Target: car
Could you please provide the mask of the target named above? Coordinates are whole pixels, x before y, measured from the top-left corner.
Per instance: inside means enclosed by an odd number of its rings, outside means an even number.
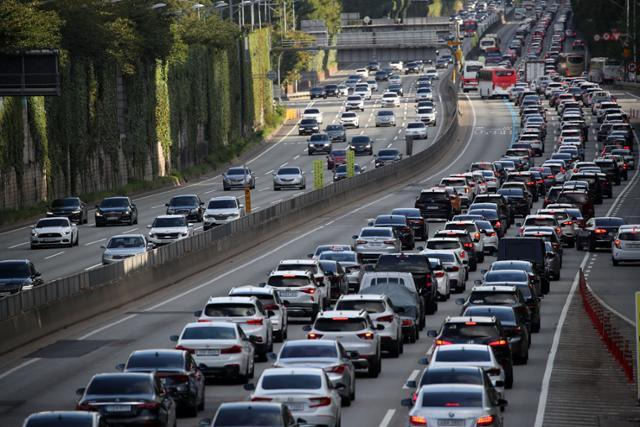
[[[273,187],[274,191],[278,191],[284,188],[291,188],[306,189],[306,181],[305,174],[300,167],[294,166],[286,166],[284,167],[280,167],[273,175]]]
[[[457,210],[453,205],[452,195],[444,188],[432,188],[421,190],[415,201],[415,208],[419,209],[423,218],[428,219],[443,219],[448,220],[452,218],[454,214],[459,213],[459,205]]]
[[[574,190],[569,189],[565,190],[563,189],[558,196],[555,203],[564,204],[570,204],[580,209],[582,215],[585,220],[589,220],[595,216],[594,204],[589,197],[587,191],[578,189]],[[550,208],[550,205],[546,206]]]
[[[364,262],[376,262],[379,256],[386,253],[395,253],[401,251],[401,243],[399,238],[392,227],[363,227],[358,235],[352,236],[354,240],[354,250]]]
[[[331,282],[330,279],[331,274],[325,274],[325,273],[319,260],[315,259],[284,259],[279,262],[274,271],[307,271],[312,274],[318,288],[318,291],[321,295],[321,303],[323,307],[329,304]]]
[[[86,411],[46,411],[32,414],[27,417],[22,425],[24,427],[66,427],[70,426],[79,427],[106,427],[106,423],[99,413]]]
[[[414,233],[414,238],[420,240],[426,241],[428,237],[428,223],[424,219],[421,214],[420,210],[417,208],[396,208],[392,210],[391,215],[401,215],[406,217],[406,221],[409,226],[413,229]],[[377,157],[380,158],[380,153]]]
[[[449,281],[449,277],[446,272],[444,266],[439,258],[429,258],[429,262],[433,273],[433,277],[435,278],[437,294],[437,299],[441,301],[447,301],[450,297],[451,291],[451,287]]]
[[[623,262],[636,261],[640,261],[640,225],[636,224],[623,224],[625,225],[620,225],[616,233],[615,232],[611,248],[612,248],[612,264],[616,266]]]
[[[425,76],[426,76],[433,80],[438,80],[439,78],[438,72],[436,68],[432,67],[425,69]]]
[[[387,126],[391,126],[396,127],[396,118],[394,112],[390,110],[377,110],[375,118],[375,127]]]
[[[205,409],[205,380],[199,367],[190,350],[176,349],[149,349],[147,350],[136,350],[129,355],[126,363],[117,365],[116,369],[126,372],[137,373],[153,373],[162,383],[169,394],[178,405],[177,409],[191,416],[196,416],[198,412]]]
[[[368,77],[369,71],[367,68],[359,68],[355,70],[355,74],[356,74],[362,77]]]
[[[626,221],[622,218],[618,217],[594,217],[586,221],[585,227],[577,230],[576,239],[576,248],[579,250],[585,250],[594,251],[599,248],[611,249],[614,238],[621,226],[626,225]]]
[[[353,95],[357,95],[361,96],[364,100],[368,100],[371,99],[372,93],[371,89],[368,83],[367,82],[357,83],[354,90]]]
[[[460,259],[455,251],[451,250],[434,250],[428,249],[421,252],[424,254],[430,259],[438,259],[443,267],[446,274],[447,274],[449,281],[449,285],[451,289],[458,293],[464,292],[466,288],[466,281],[467,271],[465,265]]]
[[[104,198],[95,208],[95,221],[96,227],[101,227],[110,224],[124,224],[133,225],[138,223],[138,213],[136,205],[131,202],[130,197],[122,196]]]
[[[383,70],[379,70],[375,72],[375,80],[378,81],[387,81],[389,78],[389,73]]]
[[[348,111],[346,111],[341,113],[340,118],[339,120],[343,127],[347,128],[350,127],[359,128],[359,121],[358,114],[354,112]]]
[[[496,253],[498,248],[500,235],[499,231],[496,231],[493,226],[488,220],[480,219],[474,220],[480,231],[484,249],[485,253],[492,255]]]
[[[484,385],[466,384],[429,384],[420,388],[416,394],[415,405],[411,399],[404,399],[401,404],[410,408],[408,416],[408,425],[415,426],[437,425],[438,421],[444,419],[452,425],[462,425],[469,420],[473,420],[471,425],[492,425],[498,427],[504,427],[503,419],[500,413],[508,403],[496,393],[491,393]],[[451,408],[456,407],[455,413]]]
[[[366,135],[357,135],[352,137],[348,145],[348,149],[354,151],[355,155],[364,154],[373,155],[373,147],[375,141],[370,137]]]
[[[307,142],[307,147],[308,155],[313,155],[318,152],[327,154],[331,152],[332,146],[332,141],[328,134],[324,133],[319,133],[311,135]]]
[[[342,83],[337,86],[338,95],[336,96],[339,98],[343,96],[348,96],[349,94],[349,87],[344,83]]]
[[[339,97],[341,96],[341,92],[339,89],[338,85],[334,84],[327,84],[329,85],[325,85],[324,90],[325,98],[330,96],[333,97]]]
[[[346,131],[344,125],[340,124],[330,124],[325,127],[325,132],[328,136],[332,142],[346,142]]]
[[[230,296],[237,296],[254,297],[261,301],[264,310],[267,310],[272,326],[274,342],[282,342],[287,339],[288,333],[288,319],[286,306],[275,289],[270,287],[248,286],[240,286],[231,288],[228,294]]]
[[[405,129],[405,137],[415,139],[428,139],[428,133],[426,125],[421,121],[417,121],[415,122],[408,122]]]
[[[378,331],[381,341],[381,350],[389,353],[391,357],[398,358],[403,351],[402,319],[396,311],[391,299],[386,295],[379,295],[367,293],[368,294],[345,295],[341,296],[336,303],[334,308],[336,311],[353,310],[357,311],[364,310],[368,313],[370,318],[375,326],[382,325],[384,328]]]
[[[419,120],[431,126],[436,126],[436,112],[435,108],[431,107],[422,107],[417,109],[417,113],[416,113],[418,120]]]
[[[66,246],[71,247],[79,245],[79,232],[75,223],[66,217],[49,217],[40,219],[35,225],[31,227],[30,240],[30,248],[35,249],[40,247],[55,246]]]
[[[346,163],[346,156],[347,150],[342,148],[333,148],[327,157],[327,169],[332,170],[338,166]]]
[[[204,208],[204,202],[202,202],[198,195],[192,194],[188,195],[180,195],[172,197],[169,202],[164,205],[167,207],[166,212],[167,215],[180,214],[186,216],[188,221],[196,222],[200,222],[203,220]]]
[[[199,425],[202,427],[242,427],[255,424],[257,420],[264,425],[278,427],[287,427],[299,425],[288,406],[284,403],[278,402],[257,402],[224,402],[218,408],[213,419],[205,418],[201,420]]]
[[[323,295],[319,290],[316,280],[311,272],[307,270],[293,270],[291,271],[275,271],[271,272],[267,281],[262,286],[275,289],[287,308],[287,316],[292,317],[296,316],[300,317],[309,316],[312,320],[316,318],[317,313],[323,309],[323,305],[324,300]]]
[[[333,173],[333,181],[335,182],[349,177],[349,172],[348,168],[346,164],[339,164],[334,168]],[[362,168],[359,164],[355,163],[353,170],[353,176],[359,175],[365,171],[366,169],[363,165]]]
[[[545,255],[546,251],[542,239],[534,237],[506,237],[500,240],[497,255],[497,261],[514,261],[518,260],[531,262],[534,272],[540,279],[540,285],[541,291],[544,295],[549,292],[549,279],[545,271]]]
[[[124,260],[125,259],[148,251],[151,245],[143,234],[123,234],[110,237],[108,243],[100,247],[105,250],[102,255],[102,264],[106,265]]]
[[[446,222],[444,226],[444,230],[466,230],[469,234],[473,243],[475,252],[478,256],[478,262],[484,262],[484,243],[482,239],[482,234],[479,228],[473,220],[466,220],[462,221],[458,220],[456,221],[450,221]]]
[[[467,230],[445,230],[443,229],[436,232],[433,236],[433,238],[454,238],[460,241],[468,257],[469,271],[476,271],[481,256],[484,257],[484,254],[480,254],[476,251],[476,247],[474,243],[473,238]]]
[[[88,206],[78,197],[67,197],[63,198],[58,198],[53,200],[47,208],[46,215],[48,217],[65,217],[77,224],[84,224],[88,223]]]
[[[397,85],[402,83],[402,79],[400,75],[399,74],[391,73],[389,76],[389,85]]]
[[[400,105],[400,97],[397,93],[393,92],[384,92],[381,98],[381,103],[382,107],[399,107]]]
[[[308,367],[321,368],[325,371],[333,387],[336,388],[340,385],[345,386],[340,389],[341,402],[342,406],[349,406],[356,396],[356,371],[351,360],[353,353],[346,350],[339,341],[320,339],[309,340],[289,340],[283,345],[275,358],[273,365],[274,368]]]
[[[244,206],[236,196],[217,196],[209,200],[204,215],[203,230],[206,231],[216,226],[226,224],[236,220],[244,216],[245,212]]]
[[[228,191],[234,188],[243,189],[247,187],[251,189],[255,189],[256,181],[255,175],[249,168],[242,166],[238,167],[232,167],[228,169],[226,173],[223,174],[223,190]]]
[[[154,245],[157,246],[175,242],[189,237],[193,235],[193,224],[188,223],[186,217],[182,215],[160,215],[154,219],[153,223],[147,226],[149,230],[148,237],[148,241]]]
[[[314,108],[307,108],[303,110],[302,117],[304,119],[315,119],[319,125],[323,123],[323,114],[318,108],[312,107]]]
[[[403,85],[399,83],[397,84],[389,84],[388,89],[387,87],[387,92],[391,92],[395,93],[400,97],[402,97],[404,94],[404,90],[402,86]]]
[[[377,92],[378,90],[378,84],[376,80],[374,79],[368,79],[367,82],[368,86],[369,84],[369,89],[373,92]]]
[[[411,250],[415,248],[415,238],[413,230],[409,225],[405,216],[401,215],[379,215],[374,219],[370,220],[368,225],[375,227],[392,227],[400,240],[402,245],[401,250]]]
[[[363,271],[357,253],[352,250],[351,246],[347,246],[346,249],[342,249],[336,248],[332,245],[329,250],[321,252],[318,256],[319,261],[331,260],[339,263],[346,273],[348,293],[356,292],[360,285]]]
[[[310,425],[322,425],[330,427],[339,427],[341,423],[341,405],[342,399],[340,393],[344,385],[334,388],[327,374],[322,368],[299,367],[292,367],[287,369],[277,368],[265,369],[256,384],[246,384],[245,389],[252,392],[249,398],[252,402],[277,401],[284,402],[296,420],[302,419]],[[255,418],[251,418],[250,426],[255,424]]]
[[[377,71],[380,69],[380,65],[378,61],[370,61],[367,67],[368,70],[371,71]]]
[[[171,427],[176,425],[176,404],[159,379],[152,373],[102,373],[93,376],[86,387],[78,389],[75,393],[80,397],[75,410],[99,412],[102,418],[109,424],[117,423],[138,424],[153,424],[164,427]]]
[[[347,98],[344,105],[345,111],[356,110],[364,111],[364,99],[359,95],[351,95],[347,97]]]
[[[317,133],[320,131],[320,125],[315,118],[304,118],[300,120],[298,129],[298,133],[300,136],[305,135]]]
[[[422,100],[428,100],[433,99],[433,93],[431,89],[426,87],[422,87],[417,89],[415,98],[416,102],[418,102]]]
[[[326,88],[320,87],[312,87],[309,92],[310,96],[310,99],[321,98],[326,99],[328,95],[327,96]]]
[[[349,290],[348,279],[347,272],[338,261],[324,259],[322,260],[318,260],[322,269],[329,279],[330,284],[329,295],[329,300],[332,302],[336,301],[340,296],[348,294]]]
[[[267,354],[273,350],[273,328],[269,314],[269,310],[265,310],[259,299],[253,296],[228,296],[224,297],[210,297],[203,309],[194,312],[194,316],[198,318],[198,322],[229,322],[238,323],[241,327],[244,333],[251,341],[255,347],[255,352],[258,360],[263,361],[267,361]]]
[[[508,204],[511,218],[515,218],[515,216],[520,216],[525,217],[530,214],[531,208],[531,202],[526,192],[520,188],[500,188],[496,192],[505,198]]]
[[[403,156],[401,152],[397,149],[393,148],[380,149],[375,156],[375,167],[378,168],[384,166],[388,164],[397,162],[402,160]]]
[[[18,293],[22,291],[35,288],[44,284],[41,273],[37,271],[34,265],[30,260],[24,259],[9,260],[0,260],[0,297]]]

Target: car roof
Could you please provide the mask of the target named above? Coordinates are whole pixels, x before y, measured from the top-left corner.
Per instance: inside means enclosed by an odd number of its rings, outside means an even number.
[[[250,285],[234,287],[229,291],[229,296],[237,296],[241,293],[248,293],[266,295],[273,295],[276,291],[271,288],[254,286]],[[236,293],[236,295],[231,295],[232,293]]]
[[[237,200],[236,196],[215,196],[217,197],[212,197],[209,201],[209,202],[213,201],[222,200]]]
[[[327,318],[342,317],[351,318],[355,319],[368,316],[366,310],[328,310],[322,312],[318,314],[318,318]]]
[[[186,217],[184,215],[176,214],[171,214],[167,215],[159,215],[154,219],[182,219]]]
[[[281,276],[294,276],[292,277],[299,276],[303,276],[312,278],[312,273],[307,270],[282,270],[278,271],[273,271],[270,273],[270,277]]]
[[[510,292],[508,291],[514,292],[518,289],[516,285],[496,285],[490,284],[492,285],[480,285],[472,287],[472,292],[487,292],[487,293],[496,291],[501,292]]]
[[[253,296],[221,296],[219,297],[210,297],[206,304],[225,303],[250,303],[254,304],[257,302],[257,298]]]
[[[268,368],[263,371],[262,376],[278,375],[297,374],[312,374],[324,376],[323,374],[324,372],[321,368],[301,367],[289,367],[285,368]]]
[[[496,323],[496,316],[448,316],[444,322],[447,323],[466,323],[470,322],[481,323],[492,323],[490,324]]]
[[[383,294],[351,294],[349,295],[342,295],[337,302],[342,301],[367,300],[376,300],[383,301],[387,299],[387,296]]]
[[[220,327],[231,328],[235,329],[236,323],[229,321],[209,321],[205,322],[192,322],[185,324],[183,329],[190,328],[194,328],[215,327]]]
[[[136,356],[155,356],[157,357],[165,355],[180,356],[184,356],[184,350],[168,349],[145,349],[141,350],[135,350],[130,354],[129,358]]]
[[[299,339],[297,340],[286,340],[282,346],[296,346],[317,345],[321,345],[326,346],[335,347],[338,341],[326,339],[316,339],[312,340],[304,339]]]
[[[420,388],[419,392],[420,394],[428,392],[429,393],[449,393],[447,394],[458,392],[470,392],[468,391],[483,392],[484,386],[482,385],[472,384],[454,383],[449,384],[430,384],[424,385]],[[445,348],[451,346],[440,346],[440,348]],[[448,367],[444,369],[449,369]]]

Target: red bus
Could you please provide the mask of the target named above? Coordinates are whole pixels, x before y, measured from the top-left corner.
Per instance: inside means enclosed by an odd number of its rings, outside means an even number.
[[[477,21],[474,19],[465,19],[460,27],[460,31],[464,32],[467,36],[472,36],[476,33],[478,26]]]
[[[503,97],[508,98],[511,90],[515,85],[517,81],[517,74],[515,70],[510,68],[493,67],[491,68],[484,68],[478,72],[478,92],[482,98]]]

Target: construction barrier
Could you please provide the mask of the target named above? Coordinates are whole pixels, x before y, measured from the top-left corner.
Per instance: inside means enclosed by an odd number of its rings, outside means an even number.
[[[286,110],[285,116],[285,120],[288,121],[293,120],[297,120],[300,116],[300,109],[288,108]]]

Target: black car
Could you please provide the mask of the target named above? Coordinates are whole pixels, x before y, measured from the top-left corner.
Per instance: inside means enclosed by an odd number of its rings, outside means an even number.
[[[69,220],[78,224],[86,224],[88,221],[88,207],[79,197],[67,197],[53,200],[49,206],[45,216],[50,217],[67,217]]]
[[[453,209],[453,204],[449,194],[444,188],[434,188],[432,189],[422,190],[415,200],[415,208],[419,209],[423,218],[427,219],[432,218],[437,218],[450,220],[455,213]]]
[[[132,225],[138,223],[138,213],[136,205],[132,203],[128,196],[119,196],[117,197],[108,197],[102,200],[100,204],[96,205],[95,218],[96,227],[100,227],[109,224],[125,224]]]
[[[325,132],[329,137],[331,141],[343,142],[347,142],[346,131],[342,124],[330,124],[325,127]]]
[[[602,172],[606,174],[608,179],[616,185],[620,185],[621,181],[621,176],[620,171],[615,161],[616,160],[605,158],[599,158],[594,160],[594,163],[600,168]]]
[[[364,154],[373,155],[373,147],[374,143],[373,139],[368,136],[364,135],[357,136],[353,136],[347,148],[354,151],[355,155]]]
[[[379,62],[375,61],[370,61],[367,67],[368,71],[377,71],[380,69],[380,65]]]
[[[519,182],[524,183],[529,191],[533,197],[533,202],[537,202],[539,197],[538,192],[538,186],[536,183],[535,179],[531,176],[531,172],[527,171],[517,172],[508,173],[506,180],[506,182]]]
[[[603,189],[599,178],[596,172],[578,172],[571,175],[568,182],[575,181],[584,181],[589,184],[588,191],[589,196],[594,204],[602,204],[603,200]]]
[[[390,227],[394,229],[396,234],[401,242],[403,250],[413,250],[415,247],[415,239],[413,230],[409,225],[407,219],[404,215],[379,215],[368,225],[376,227]]]
[[[324,133],[318,133],[310,136],[307,147],[308,155],[312,155],[318,152],[326,154],[330,154],[332,147],[332,141],[328,134]]]
[[[503,330],[499,320],[495,316],[491,317],[480,317],[457,316],[453,317],[447,317],[444,321],[440,330],[429,330],[427,335],[435,338],[434,342],[434,346],[451,344],[481,344],[491,346],[496,359],[501,365],[505,372],[505,388],[510,389],[513,385],[513,364],[511,348],[510,349],[507,332]]]
[[[386,81],[389,79],[389,75],[386,71],[382,70],[378,70],[375,74],[375,80],[378,81]]]
[[[324,87],[324,89],[326,97],[332,96],[333,97],[340,97],[340,92],[338,88],[338,85],[334,84],[329,84]]]
[[[375,156],[375,166],[376,168],[384,166],[388,164],[396,162],[402,160],[402,153],[397,149],[391,148],[386,149],[381,149]]]
[[[273,427],[292,427],[297,426],[305,420],[299,419],[295,419],[288,407],[285,403],[265,402],[227,402],[220,405],[213,419],[203,419],[200,423],[200,427],[241,427],[259,425]]]
[[[377,272],[389,271],[398,272],[407,272],[411,273],[417,289],[423,300],[426,314],[434,314],[437,310],[438,306],[437,299],[437,283],[430,265],[428,257],[422,254],[405,253],[399,254],[384,254],[379,257],[374,269]],[[424,327],[424,319],[421,319],[422,325]]]
[[[407,224],[413,229],[415,239],[426,241],[428,238],[428,223],[424,219],[421,214],[420,210],[416,208],[395,208],[391,213],[391,215],[401,215],[406,217]]]
[[[298,129],[299,135],[314,134],[320,132],[319,124],[316,119],[307,118],[300,121]]]
[[[109,373],[94,375],[87,387],[76,390],[76,394],[81,397],[76,406],[76,410],[100,412],[101,417],[105,418],[108,424],[138,424],[143,425],[152,424],[157,426],[168,427],[176,426],[176,404],[163,385],[160,379],[149,373]]]
[[[45,412],[35,413],[29,416],[24,422],[23,427],[107,427],[107,423],[98,413],[86,411],[47,411]]]
[[[492,317],[496,317],[499,321],[502,328],[508,338],[509,344],[514,362],[522,364],[527,364],[529,353],[529,347],[531,339],[526,323],[526,319],[517,313],[512,307],[500,306],[471,306],[466,309],[462,316],[478,317],[481,316]]]
[[[413,404],[417,398],[417,393],[424,385],[435,384],[466,384],[483,385],[488,391],[490,395],[497,396],[500,394],[494,387],[502,387],[505,385],[500,381],[494,386],[492,380],[484,369],[476,366],[454,366],[450,367],[440,366],[431,366],[424,369],[419,381],[409,380],[405,384],[407,388],[416,389],[412,396]]]
[[[618,217],[594,217],[587,221],[584,228],[577,230],[576,237],[576,248],[579,250],[585,250],[594,251],[595,249],[602,248],[610,249],[614,236],[621,225],[625,225],[626,221],[622,218]]]
[[[327,94],[325,88],[321,87],[314,87],[310,89],[310,99],[321,98],[327,99]]]
[[[198,195],[193,194],[191,195],[181,195],[172,197],[170,201],[165,206],[167,207],[166,212],[167,215],[176,214],[181,214],[187,217],[187,220],[191,222],[199,222],[203,221],[204,212],[205,210],[204,203]]]
[[[33,263],[29,260],[25,259],[19,260],[0,260],[0,296],[4,296],[18,293],[24,290],[39,286],[44,284],[40,274],[36,269]]]
[[[160,349],[158,350],[139,350],[132,353],[125,364],[119,365],[116,368],[125,372],[140,373],[155,373],[173,399],[178,405],[178,409],[182,410],[189,416],[196,416],[199,410],[204,410],[205,400],[205,378],[190,353],[182,350]]]
[[[513,261],[517,260],[524,261],[529,261],[532,265],[535,273],[540,279],[540,285],[541,291],[544,295],[549,292],[549,279],[545,266],[545,255],[546,251],[543,239],[535,237],[509,237],[500,239],[497,256],[497,261]]]
[[[558,196],[555,203],[562,204],[562,203],[575,205],[581,212],[584,219],[587,220],[594,217],[595,213],[594,207],[593,203],[589,197],[587,191],[583,190],[563,190]]]
[[[419,62],[412,61],[405,64],[405,74],[409,74],[412,73],[416,74],[420,73],[422,69],[421,64],[417,63]]]
[[[498,190],[497,189],[497,193],[505,197],[510,207],[512,217],[515,217],[516,215],[525,217],[530,214],[531,205],[526,193],[522,189],[516,188],[502,188]]]

